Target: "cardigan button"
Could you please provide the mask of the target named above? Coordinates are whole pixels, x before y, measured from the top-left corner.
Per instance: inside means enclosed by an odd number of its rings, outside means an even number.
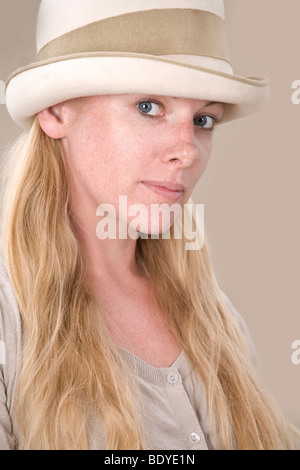
[[[189,441],[190,443],[195,444],[199,443],[201,439],[199,434],[194,432],[192,432],[189,436]]]
[[[178,374],[174,372],[170,372],[167,377],[167,381],[171,384],[176,384],[178,382],[179,378]]]

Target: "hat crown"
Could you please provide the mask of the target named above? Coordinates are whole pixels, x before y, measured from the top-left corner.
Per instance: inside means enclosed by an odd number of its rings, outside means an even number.
[[[125,0],[42,0],[38,14],[36,43],[38,52],[48,43],[61,36],[92,23],[127,14],[153,10],[180,9],[184,10],[188,9],[208,12],[217,16],[224,20],[224,4],[223,0]]]
[[[225,104],[222,122],[249,114],[262,107],[269,95],[268,80],[258,77],[243,78],[234,74],[227,44],[223,0],[41,0],[37,26],[37,61],[14,72],[8,79],[6,89],[6,99],[7,107],[15,122],[26,128],[32,124],[35,115],[42,110],[61,102],[80,97],[113,94],[143,94],[170,96],[221,102]]]

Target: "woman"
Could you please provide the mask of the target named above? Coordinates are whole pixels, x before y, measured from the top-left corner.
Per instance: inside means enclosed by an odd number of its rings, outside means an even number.
[[[186,250],[185,233],[175,238],[175,230],[182,220],[174,215],[167,224],[163,217],[152,213],[153,205],[159,204],[166,214],[174,202],[183,208],[208,164],[215,124],[246,115],[260,107],[268,95],[267,80],[242,78],[233,74],[224,37],[223,2],[198,0],[119,2],[92,0],[45,0],[41,3],[37,31],[38,61],[18,71],[8,79],[6,101],[11,117],[26,130],[9,157],[3,221],[3,259],[1,271],[1,339],[6,346],[6,359],[1,369],[0,440],[3,449],[294,449],[291,431],[262,385],[254,367],[255,359],[247,328],[227,297],[220,290],[214,276],[206,244],[199,250]],[[115,225],[120,228],[118,236],[106,238],[98,223],[108,207],[115,208]],[[133,228],[135,206],[145,209]],[[120,210],[120,197],[126,197],[127,211]],[[170,229],[170,237],[162,237]]]

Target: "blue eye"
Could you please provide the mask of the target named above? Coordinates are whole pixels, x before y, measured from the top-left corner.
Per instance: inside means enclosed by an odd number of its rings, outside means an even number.
[[[205,129],[209,129],[209,130],[214,128],[216,121],[217,120],[212,117],[207,115],[202,115],[195,118],[194,119],[194,123],[195,125]]]
[[[159,105],[154,102],[150,101],[143,101],[138,104],[138,108],[142,113],[147,115],[154,116],[159,115],[160,112]]]

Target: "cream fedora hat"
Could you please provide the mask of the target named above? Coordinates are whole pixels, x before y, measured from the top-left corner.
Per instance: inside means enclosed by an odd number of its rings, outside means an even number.
[[[77,97],[108,94],[126,94],[139,93],[200,99],[226,103],[223,122],[250,114],[264,105],[269,93],[268,80],[260,77],[242,77],[234,74],[225,37],[224,0],[42,0],[37,21],[37,61],[18,70],[9,77],[6,86],[6,104],[11,117],[22,127],[28,127],[38,112],[60,102]]]

